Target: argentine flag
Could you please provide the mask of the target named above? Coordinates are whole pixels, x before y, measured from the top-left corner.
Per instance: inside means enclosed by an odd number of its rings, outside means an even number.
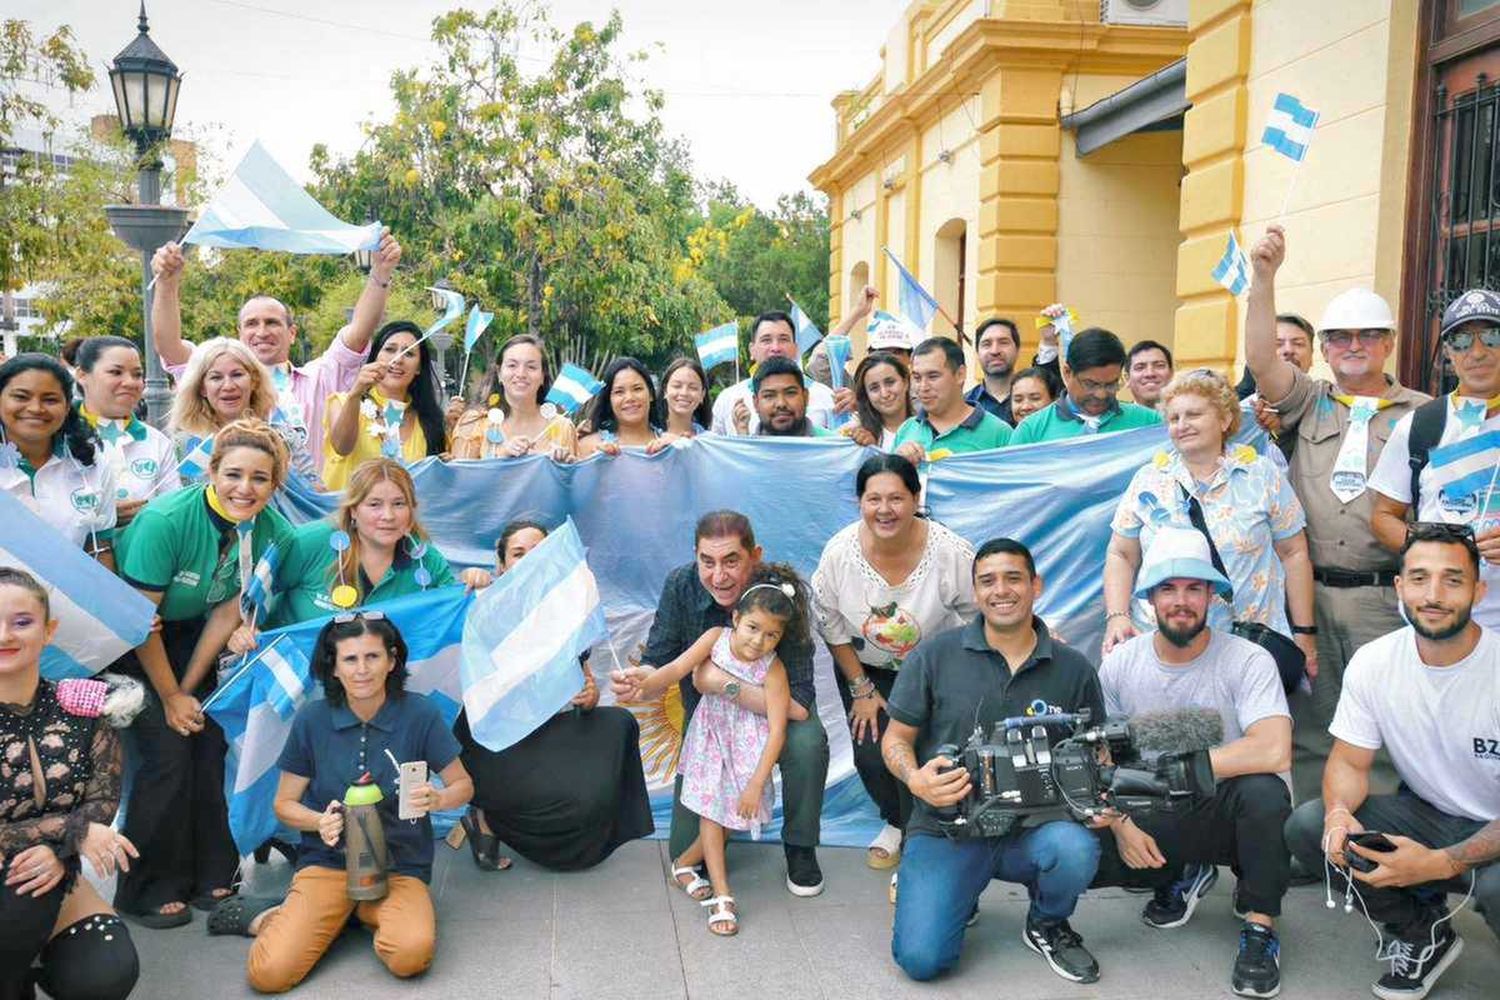
[[[495,314],[481,311],[477,302],[472,307],[467,317],[464,341],[465,351],[472,351],[480,337],[493,320]]]
[[[795,331],[795,338],[799,355],[804,355],[814,347],[823,338],[823,334],[796,302],[789,297],[791,304],[791,314]]]
[[[464,702],[472,734],[488,749],[499,752],[520,741],[566,705],[583,685],[578,658],[608,634],[596,581],[585,560],[585,549],[570,518],[476,599],[463,629],[461,678]]]
[[[919,329],[925,337],[932,319],[939,309],[937,301],[917,280],[888,248],[881,248],[898,270],[900,277],[900,285],[898,295],[898,304],[899,312]]]
[[[738,344],[739,328],[737,322],[731,321],[696,335],[695,342],[698,354],[705,371],[709,371],[719,364],[736,362],[738,357]]]
[[[184,481],[195,482],[202,479],[210,467],[214,440],[212,436],[201,437],[191,436],[186,441],[185,452],[177,467],[178,473]]]
[[[1224,254],[1212,271],[1213,279],[1236,297],[1244,293],[1249,284],[1250,274],[1248,262],[1232,230],[1228,235],[1228,240]]]
[[[317,636],[329,619],[325,617],[261,634],[257,653],[226,678],[204,709],[223,729],[230,748],[226,760],[225,785],[231,831],[240,853],[248,854],[278,831],[273,805],[279,773],[276,764],[298,708],[310,699],[322,697],[322,688],[310,669]],[[426,695],[436,703],[450,725],[459,712],[458,664],[464,617],[473,599],[461,585],[429,590],[381,604],[380,609],[400,631],[408,647],[406,692]]]
[[[1262,143],[1294,161],[1302,161],[1306,155],[1319,116],[1317,112],[1302,105],[1298,99],[1286,93],[1279,93],[1276,97],[1262,137]]]
[[[1500,431],[1490,430],[1456,442],[1433,449],[1429,454],[1428,471],[1431,487],[1437,490],[1444,510],[1457,514],[1466,513],[1483,514],[1478,508],[1491,484],[1496,482],[1496,467],[1500,462]],[[1424,485],[1424,494],[1429,487]]]
[[[146,640],[156,608],[135,589],[73,545],[8,492],[0,491],[0,565],[26,570],[48,590],[51,616],[60,623],[53,640],[42,652],[41,673],[49,679],[91,676]]]
[[[378,247],[382,228],[378,221],[360,227],[342,222],[317,203],[270,155],[257,140],[181,242],[219,248],[253,248],[299,254],[348,254],[358,250],[373,250]]]
[[[584,368],[567,362],[563,367],[547,393],[546,400],[556,405],[571,415],[598,393],[604,384]]]

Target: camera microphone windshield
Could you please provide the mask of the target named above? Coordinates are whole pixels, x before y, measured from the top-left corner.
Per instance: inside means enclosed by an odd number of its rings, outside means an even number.
[[[1129,718],[1129,725],[1136,748],[1143,753],[1182,753],[1206,750],[1221,745],[1224,739],[1224,722],[1220,713],[1213,708],[1188,707],[1174,710],[1139,713]]]

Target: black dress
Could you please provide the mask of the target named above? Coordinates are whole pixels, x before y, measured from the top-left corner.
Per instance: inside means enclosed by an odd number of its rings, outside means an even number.
[[[554,716],[520,742],[497,754],[476,742],[463,713],[455,723],[455,734],[463,747],[461,758],[475,785],[473,804],[483,811],[486,822],[498,839],[532,862],[554,870],[581,870],[597,865],[623,843],[655,832],[639,748],[639,726],[632,712],[618,707],[599,707],[587,712],[569,709]]]

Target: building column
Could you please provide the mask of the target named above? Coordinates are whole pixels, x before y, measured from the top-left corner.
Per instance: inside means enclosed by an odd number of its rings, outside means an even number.
[[[829,199],[828,216],[830,224],[829,239],[828,325],[825,333],[834,329],[843,318],[843,285],[842,232],[845,219],[843,192],[831,191]]]
[[[1243,154],[1246,142],[1248,95],[1246,85],[1251,53],[1251,0],[1190,0],[1188,29],[1192,37],[1187,56],[1186,95],[1192,106],[1184,119],[1183,160],[1187,173],[1182,183],[1179,222],[1183,239],[1178,252],[1177,291],[1181,304],[1176,311],[1174,353],[1179,367],[1208,366],[1230,374],[1236,356],[1240,322],[1238,302],[1212,278],[1212,271],[1224,253],[1230,232],[1236,230],[1242,215],[1244,181]],[[1249,256],[1248,234],[1240,233],[1241,246]]]
[[[1058,101],[1062,80],[1061,69],[999,66],[980,86],[980,198],[976,303],[978,317],[1001,315],[1014,319],[1022,332],[1024,352],[1032,351],[1036,329],[1029,319],[1055,300],[1056,282],[1060,137]]]

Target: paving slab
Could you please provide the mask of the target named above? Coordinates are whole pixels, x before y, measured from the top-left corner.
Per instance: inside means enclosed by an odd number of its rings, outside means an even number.
[[[865,867],[863,850],[824,848],[819,853],[829,888],[819,898],[799,899],[785,891],[783,853],[777,844],[731,844],[730,882],[744,916],[739,936],[721,940],[707,931],[705,910],[668,885],[666,847],[660,840],[627,844],[600,867],[584,873],[554,873],[518,858],[510,871],[488,874],[475,869],[468,853],[438,845],[433,887],[439,918],[439,951],[432,970],[414,981],[396,981],[375,960],[368,931],[350,930],[293,996],[369,1000],[422,997],[536,1000],[724,1000],[807,998],[823,1000],[979,1000],[1011,995],[1029,1000],[1191,1000],[1226,997],[1239,924],[1231,913],[1232,875],[1226,870],[1187,926],[1166,932],[1147,928],[1138,918],[1145,897],[1114,889],[1090,892],[1072,921],[1099,959],[1104,977],[1092,987],[1068,983],[1053,975],[1019,940],[1028,900],[1020,888],[994,883],[981,899],[979,923],[967,933],[958,972],[934,983],[910,983],[889,959],[891,908],[886,899],[888,875]],[[1326,909],[1321,885],[1290,891],[1281,923],[1285,997],[1332,1000],[1366,996],[1383,968],[1374,962],[1374,936],[1361,915]],[[247,940],[206,937],[201,914],[190,927],[159,932],[132,926],[143,966],[138,998],[235,1000],[253,995],[243,978]],[[1466,1000],[1500,995],[1500,946],[1479,916],[1467,908],[1454,919],[1467,948],[1431,996],[1436,1000]],[[289,867],[277,861],[249,872],[254,891],[276,891],[290,880]]]

